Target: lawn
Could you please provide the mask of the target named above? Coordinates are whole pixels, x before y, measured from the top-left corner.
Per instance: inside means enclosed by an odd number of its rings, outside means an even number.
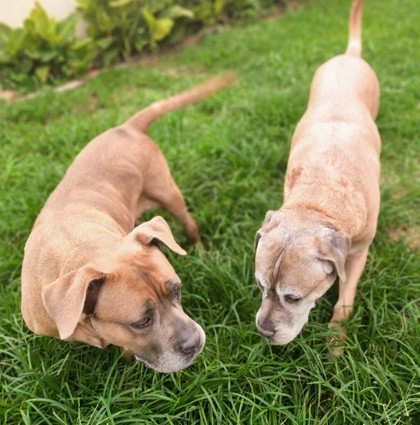
[[[312,312],[305,332],[285,347],[272,347],[256,332],[254,321],[261,295],[253,278],[254,235],[268,209],[277,209],[282,203],[282,186],[292,132],[306,105],[309,85],[315,69],[328,58],[345,50],[349,0],[310,0],[280,18],[221,28],[198,43],[149,63],[125,69],[113,69],[87,82],[86,86],[64,94],[43,92],[35,98],[0,105],[1,162],[0,173],[0,394],[0,416],[3,424],[298,424],[419,424],[420,416],[419,239],[419,177],[420,9],[410,0],[369,0],[364,8],[364,56],[377,72],[382,88],[381,108],[377,121],[382,139],[382,204],[378,230],[356,298],[355,311],[348,324],[348,339],[343,357],[332,360],[327,349],[328,323],[337,293],[336,286],[322,298]],[[150,133],[166,155],[174,177],[199,225],[207,248],[204,252],[188,244],[179,224],[163,211],[147,213],[146,219],[157,213],[165,215],[178,241],[189,251],[186,257],[169,256],[183,283],[183,308],[203,326],[207,335],[206,347],[196,363],[184,371],[164,375],[122,357],[117,347],[102,350],[78,343],[69,343],[34,335],[26,327],[20,314],[20,272],[23,248],[37,214],[78,151],[97,134],[123,121],[148,103],[187,88],[227,69],[236,69],[241,79],[234,87],[199,104],[167,115],[154,124]]]

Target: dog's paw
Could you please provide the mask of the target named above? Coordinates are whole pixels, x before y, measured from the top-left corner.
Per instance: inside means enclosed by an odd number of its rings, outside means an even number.
[[[346,329],[341,323],[337,322],[331,322],[329,325],[330,330],[330,334],[327,339],[327,343],[329,348],[329,352],[332,359],[336,358],[340,356],[344,353],[344,348],[347,337]]]

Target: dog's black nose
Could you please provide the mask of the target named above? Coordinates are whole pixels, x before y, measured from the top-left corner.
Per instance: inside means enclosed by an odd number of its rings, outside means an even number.
[[[274,336],[275,332],[274,330],[271,330],[260,327],[262,326],[257,326],[257,329],[260,334],[268,338],[270,338]]]
[[[259,327],[257,329],[259,333],[268,338],[269,338],[273,337],[275,332],[273,330],[269,330]]]
[[[199,350],[200,344],[200,336],[198,332],[193,332],[187,339],[181,343],[179,347],[181,352],[186,355],[190,355],[194,354]]]
[[[259,333],[267,338],[270,338],[274,336],[275,332],[274,326],[272,322],[269,317],[265,317],[265,318],[258,317],[257,319],[256,326]]]

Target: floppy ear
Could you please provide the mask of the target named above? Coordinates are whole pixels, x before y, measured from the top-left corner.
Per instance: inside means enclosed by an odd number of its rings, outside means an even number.
[[[269,224],[273,217],[276,211],[270,210],[265,214],[264,222],[263,220],[263,225]]]
[[[48,313],[55,323],[57,327],[61,339],[67,339],[73,334],[84,310],[88,313],[93,312],[93,305],[96,301],[98,293],[98,287],[105,279],[105,274],[97,271],[89,267],[84,267],[76,271],[67,274],[45,287],[42,292],[42,297],[44,305]],[[95,291],[89,291],[90,286],[94,287]]]
[[[268,210],[266,214],[264,220],[261,227],[269,226],[268,228],[270,229],[273,227],[278,225],[284,217],[285,216],[285,212],[280,209],[278,210]],[[267,231],[267,227],[265,229]]]
[[[320,243],[318,259],[322,262],[325,272],[329,274],[335,269],[339,277],[342,281],[346,281],[345,264],[348,250],[350,246],[350,237],[346,234],[330,226],[323,226],[323,237],[320,239]]]
[[[284,212],[281,210],[269,210],[265,215],[261,228],[257,231],[254,242],[254,246],[255,250],[257,249],[259,241],[260,241],[262,235],[266,233],[273,228],[279,224],[284,216]]]
[[[254,244],[254,249],[256,250],[258,246],[259,240],[260,240],[262,235],[261,234],[259,231],[256,234]]]
[[[160,216],[157,216],[152,219],[138,226],[133,230],[135,238],[143,245],[150,245],[156,242],[159,242],[164,244],[174,252],[180,255],[186,255],[186,251],[179,246],[175,240],[169,227],[166,221]]]

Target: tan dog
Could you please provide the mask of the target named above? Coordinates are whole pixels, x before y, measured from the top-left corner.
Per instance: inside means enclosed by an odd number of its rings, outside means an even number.
[[[365,265],[369,246],[375,235],[380,202],[379,183],[380,166],[379,159],[381,142],[374,120],[377,114],[379,102],[379,85],[373,69],[361,58],[361,28],[362,0],[356,0],[352,6],[349,41],[345,54],[332,58],[318,69],[312,83],[308,107],[294,133],[286,174],[283,206],[278,211],[269,211],[256,237],[256,278],[263,292],[263,301],[256,318],[257,330],[275,344],[287,344],[298,335],[307,321],[309,313],[315,303],[331,286],[339,275],[339,295],[331,322],[332,327],[345,322],[352,310],[357,285]]]
[[[101,348],[111,344],[119,346],[150,367],[162,372],[171,372],[187,367],[202,350],[205,340],[203,329],[183,312],[180,296],[181,282],[168,260],[157,246],[161,243],[182,256],[186,252],[176,243],[167,224],[160,216],[134,228],[136,220],[143,211],[153,207],[164,207],[180,221],[189,237],[200,244],[200,239],[195,222],[188,212],[182,195],[172,178],[166,160],[157,146],[146,134],[149,125],[157,118],[167,112],[198,101],[231,84],[234,78],[233,74],[226,74],[189,91],[151,105],[120,126],[106,131],[88,144],[77,157],[58,186],[49,198],[35,223],[26,245],[22,271],[22,312],[25,322],[33,332],[72,341],[82,341]]]

